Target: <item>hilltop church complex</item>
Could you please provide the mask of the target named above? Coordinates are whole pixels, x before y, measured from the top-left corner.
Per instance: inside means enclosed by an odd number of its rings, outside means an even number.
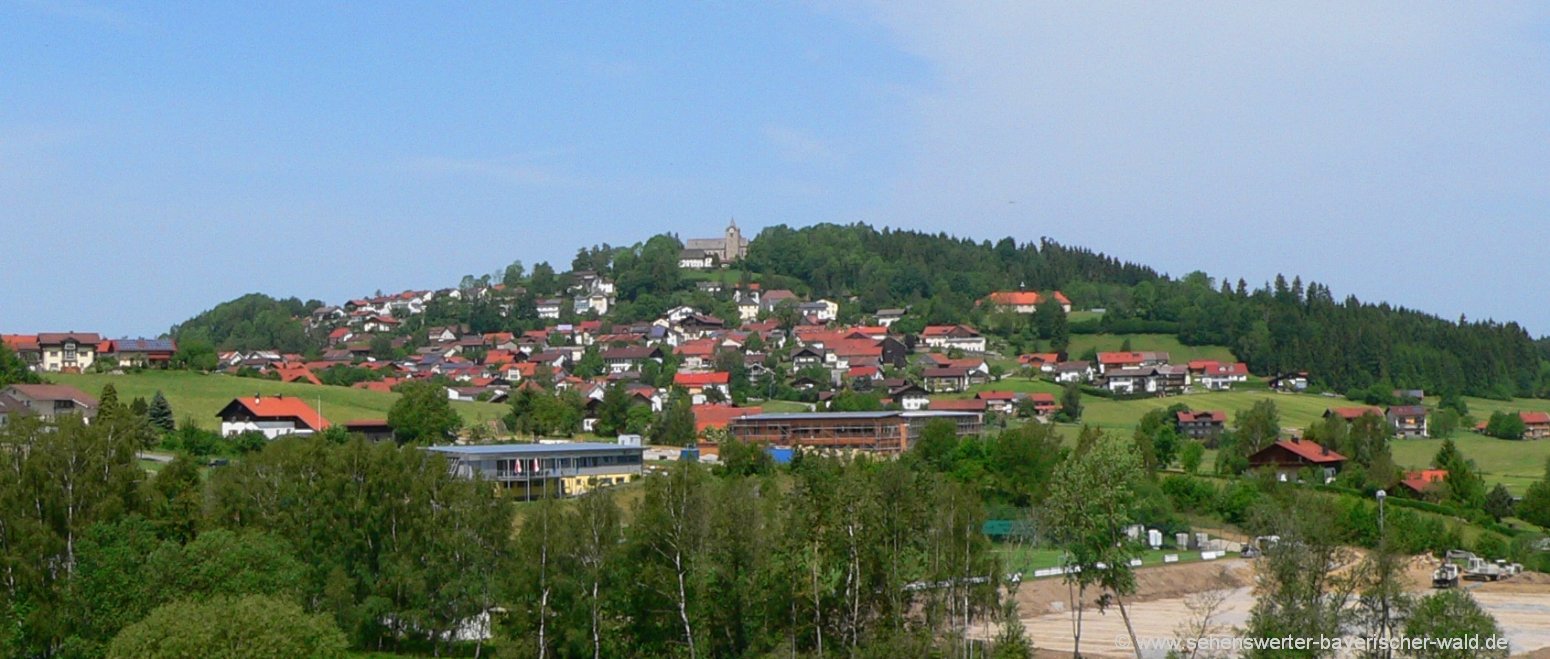
[[[680,256],[680,266],[701,269],[739,260],[746,255],[749,242],[741,233],[733,219],[726,229],[723,237],[713,238],[693,238],[685,240],[685,247]]]

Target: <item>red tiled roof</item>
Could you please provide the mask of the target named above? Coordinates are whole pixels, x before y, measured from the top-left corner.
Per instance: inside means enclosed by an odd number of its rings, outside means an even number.
[[[730,381],[730,373],[717,371],[705,373],[676,373],[674,377],[674,384],[684,386],[727,385]]]
[[[0,335],[0,342],[3,342],[5,346],[14,352],[18,352],[24,350],[33,351],[39,349],[37,335],[8,334],[10,335]]]
[[[1520,419],[1527,425],[1539,425],[1550,424],[1550,413],[1539,411],[1531,412],[1519,412]]]
[[[705,404],[692,406],[695,418],[696,433],[711,428],[723,428],[736,418],[748,415],[761,414],[764,410],[760,407],[734,407],[730,405],[716,404]]]
[[[706,357],[713,356],[718,346],[718,342],[712,338],[689,341],[681,344],[675,348],[674,353],[680,355]]]
[[[1327,450],[1317,443],[1312,441],[1302,441],[1286,439],[1276,440],[1275,444],[1310,462],[1316,463],[1339,462],[1347,459],[1333,450]]]
[[[1349,421],[1355,420],[1366,414],[1373,414],[1380,417],[1384,417],[1384,411],[1378,407],[1370,406],[1355,406],[1353,407],[1339,407],[1330,409],[1326,411],[1326,415],[1333,414]]]
[[[1186,423],[1196,421],[1212,421],[1221,423],[1225,423],[1226,419],[1225,411],[1213,410],[1207,411],[1181,411],[1176,414],[1177,420],[1181,423]]]
[[[1036,407],[1039,406],[1054,405],[1057,403],[1054,395],[1050,393],[1034,393],[1029,394],[1028,398]]]
[[[1032,353],[1019,355],[1019,362],[1026,365],[1049,363],[1055,363],[1059,361],[1059,357],[1058,353]]]
[[[1142,353],[1136,352],[1101,352],[1097,354],[1099,362],[1106,365],[1115,364],[1141,363],[1145,361],[1145,357]]]
[[[1448,471],[1441,469],[1434,469],[1408,472],[1400,484],[1416,492],[1422,492],[1446,479]]]
[[[280,396],[264,396],[260,397],[243,397],[234,399],[230,405],[240,405],[248,410],[253,416],[267,418],[286,418],[295,419],[316,432],[329,428],[331,424],[301,398]]]
[[[976,398],[983,400],[987,400],[1005,401],[1014,400],[1016,396],[1015,392],[1009,391],[981,391],[976,394]]]

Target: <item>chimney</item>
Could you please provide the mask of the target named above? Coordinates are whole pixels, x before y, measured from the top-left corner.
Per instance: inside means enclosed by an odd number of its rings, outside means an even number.
[[[1331,452],[1328,446],[1321,446],[1323,455],[1328,456]]]

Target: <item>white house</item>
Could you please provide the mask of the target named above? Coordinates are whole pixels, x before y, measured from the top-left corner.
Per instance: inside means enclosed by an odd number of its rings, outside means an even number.
[[[231,436],[250,431],[262,432],[267,439],[293,434],[310,434],[327,429],[331,424],[301,398],[282,396],[269,396],[255,395],[255,397],[234,399],[217,414],[221,421],[221,436]]]

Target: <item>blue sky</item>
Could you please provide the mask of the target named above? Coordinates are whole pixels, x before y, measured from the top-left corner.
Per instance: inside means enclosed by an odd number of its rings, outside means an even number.
[[[1519,320],[1539,334],[1550,330],[1538,280],[1550,236],[1550,10],[1542,5],[1361,4],[1121,6],[1098,3],[693,3],[468,3],[124,4],[0,0],[0,231],[6,238],[0,331],[81,330],[148,336],[221,301],[252,291],[336,301],[376,290],[452,286],[462,274],[494,271],[515,259],[565,266],[580,245],[633,243],[657,232],[714,236],[732,215],[745,227],[855,221],[992,238],[1051,236],[1180,274],[1196,269],[1253,282],[1296,272],[1347,293],[1454,316]]]

